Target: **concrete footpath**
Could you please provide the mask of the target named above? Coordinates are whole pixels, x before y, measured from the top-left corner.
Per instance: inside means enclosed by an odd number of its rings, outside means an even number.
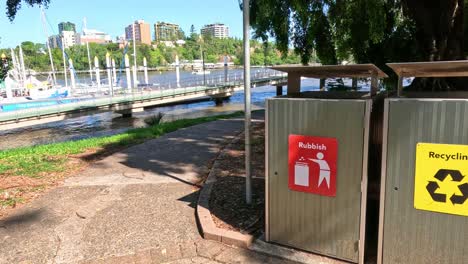
[[[183,129],[115,154],[95,163],[81,174],[66,180],[63,186],[53,189],[37,200],[17,210],[7,218],[0,221],[0,263],[288,263],[288,262],[242,249],[229,247],[219,243],[205,240],[200,236],[195,217],[195,209],[199,190],[197,186],[201,179],[207,175],[210,165],[224,144],[243,129],[243,119],[231,119],[212,122]]]

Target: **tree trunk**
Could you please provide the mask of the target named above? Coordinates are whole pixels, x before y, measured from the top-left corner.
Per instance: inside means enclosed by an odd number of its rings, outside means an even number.
[[[458,60],[464,59],[464,0],[402,0],[405,13],[414,20],[417,29],[416,38],[419,44],[422,55],[425,61],[435,61]],[[417,78],[410,87],[411,90],[440,91],[457,90],[468,90],[468,81],[457,78],[444,79],[438,78]]]

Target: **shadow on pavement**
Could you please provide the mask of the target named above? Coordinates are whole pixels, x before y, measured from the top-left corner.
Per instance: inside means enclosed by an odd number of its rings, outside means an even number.
[[[11,216],[7,217],[2,220],[0,220],[0,228],[9,228],[10,226],[22,224],[30,224],[34,222],[38,221],[43,213],[43,209],[38,209],[34,210],[22,211],[23,212],[19,214],[15,214]]]

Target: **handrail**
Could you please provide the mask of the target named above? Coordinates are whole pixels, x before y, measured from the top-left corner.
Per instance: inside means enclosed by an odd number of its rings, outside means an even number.
[[[0,122],[9,122],[14,120],[18,121],[27,118],[59,114],[95,108],[101,108],[106,106],[148,100],[162,100],[168,97],[181,96],[185,96],[191,94],[205,94],[210,91],[224,89],[234,89],[243,85],[243,79],[234,76],[234,79],[228,79],[225,83],[224,74],[222,79],[213,80],[207,81],[206,87],[202,84],[195,82],[193,86],[184,86],[172,88],[173,83],[167,83],[161,86],[147,86],[152,89],[150,91],[142,89],[132,91],[132,93],[125,93],[112,96],[105,96],[91,97],[81,100],[71,103],[60,103],[60,101],[71,100],[69,98],[41,101],[42,102],[56,102],[56,105],[42,107],[28,108],[12,111],[0,112]],[[268,71],[253,76],[252,84],[275,81],[286,78],[286,74],[274,71]],[[11,104],[0,105],[0,107]],[[122,88],[122,92],[127,89]]]

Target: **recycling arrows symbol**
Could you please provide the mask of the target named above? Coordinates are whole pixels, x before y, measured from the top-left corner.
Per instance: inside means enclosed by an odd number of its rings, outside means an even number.
[[[442,183],[450,175],[454,182],[461,182],[464,178],[460,171],[457,170],[441,169],[433,176]],[[429,181],[426,188],[429,193],[434,201],[438,202],[447,203],[447,194],[435,193],[440,187],[437,181]],[[464,204],[468,198],[468,183],[465,183],[458,186],[459,190],[461,191],[462,195],[457,195],[453,194],[450,198],[450,201],[454,204]]]
[[[465,184],[460,185],[459,188],[463,195],[457,196],[459,195],[452,195],[452,197],[450,199],[453,204],[464,204],[468,198],[468,183],[463,183]]]
[[[445,203],[446,201],[446,195],[444,194],[435,193],[435,191],[439,188],[440,188],[437,182],[431,181],[429,181],[428,186],[427,184],[426,188],[434,201],[438,202],[442,202]]]

